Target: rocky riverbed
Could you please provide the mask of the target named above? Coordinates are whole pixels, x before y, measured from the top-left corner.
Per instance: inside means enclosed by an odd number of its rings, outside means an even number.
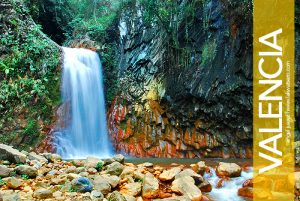
[[[111,158],[102,160],[94,157],[88,157],[82,160],[70,160],[66,161],[56,154],[47,153],[39,154],[32,152],[19,151],[8,146],[0,144],[0,179],[1,198],[5,201],[28,200],[88,200],[131,201],[153,200],[186,201],[202,201],[217,200],[220,195],[230,194],[229,200],[245,200],[252,197],[252,191],[251,168],[247,167],[242,167],[235,163],[224,163],[220,162],[216,167],[208,167],[203,160],[189,166],[177,164],[171,164],[167,167],[147,162],[141,164],[125,163],[125,157],[122,155],[117,155]],[[231,189],[226,189],[228,184]],[[244,174],[249,174],[246,178]]]

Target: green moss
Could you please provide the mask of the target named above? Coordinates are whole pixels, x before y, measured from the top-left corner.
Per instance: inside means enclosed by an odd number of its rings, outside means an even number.
[[[202,49],[201,61],[204,65],[208,63],[212,62],[213,58],[215,58],[216,53],[217,49],[217,45],[216,41],[207,41],[209,42],[205,43]]]

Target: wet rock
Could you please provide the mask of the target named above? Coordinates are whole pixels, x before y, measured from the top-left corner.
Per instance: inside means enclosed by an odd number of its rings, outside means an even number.
[[[0,166],[0,176],[1,178],[8,177],[9,177],[11,173],[13,170],[12,168],[8,168],[7,166],[1,165]]]
[[[7,187],[11,189],[16,189],[20,188],[23,183],[23,181],[14,177],[9,177],[9,179],[8,177],[6,181],[5,179]]]
[[[47,163],[49,161],[43,156],[39,155],[34,152],[30,152],[27,157],[28,157],[29,160],[36,160],[43,164]]]
[[[23,175],[27,175],[31,178],[35,178],[38,174],[38,170],[36,168],[26,165],[21,165],[17,167],[16,166],[15,170],[18,174]]]
[[[121,163],[117,162],[113,162],[113,163],[107,166],[106,168],[106,172],[111,175],[114,175],[119,176],[122,172],[124,168],[124,167]]]
[[[112,192],[108,198],[109,201],[126,201],[126,199],[122,194],[117,191],[113,191],[115,192]]]
[[[188,197],[193,201],[201,201],[202,197],[202,194],[199,188],[194,184],[194,180],[192,177],[188,176],[184,177],[181,177],[177,179],[175,179],[172,183],[171,190],[176,193],[178,193],[184,195]]]
[[[201,191],[202,192],[211,192],[212,190],[212,186],[209,182],[205,180],[206,181],[203,181],[200,185],[199,183],[198,187]]]
[[[0,144],[0,159],[3,160],[7,160],[13,163],[17,164],[21,163],[25,163],[26,161],[26,155],[13,148],[10,146],[2,144]]]
[[[129,183],[122,187],[120,191],[120,193],[124,194],[122,195],[127,195],[136,196],[140,194],[141,192],[141,188],[142,186],[140,182],[137,182],[133,183]]]
[[[122,164],[124,163],[125,159],[125,158],[122,154],[118,154],[114,156],[113,159],[113,160]]]
[[[34,192],[33,197],[39,199],[45,199],[50,198],[54,195],[53,194],[50,190],[46,189],[41,188],[43,189],[39,189],[35,191]]]
[[[224,177],[220,179],[219,179],[217,183],[216,188],[220,188],[224,186],[226,181],[229,181],[231,179],[228,177]]]
[[[253,179],[249,179],[247,180],[243,183],[243,187],[253,187]]]
[[[243,197],[252,198],[253,198],[253,188],[251,187],[245,187],[238,189],[238,195]]]
[[[72,180],[71,185],[72,189],[76,191],[77,192],[91,192],[93,190],[93,186],[89,179],[84,177],[78,177],[80,178],[76,178]]]
[[[242,168],[238,165],[234,163],[226,163],[220,162],[216,170],[216,174],[220,177],[237,177],[241,176],[241,174]]]
[[[148,199],[150,199],[157,198],[159,194],[159,181],[155,178],[153,174],[149,173],[146,173],[143,180],[142,189],[142,197]]]
[[[169,181],[174,179],[177,174],[181,172],[181,168],[177,167],[173,167],[175,168],[170,168],[172,169],[168,170],[163,171],[163,173],[159,175],[159,179],[162,181]]]
[[[192,170],[199,174],[203,176],[206,171],[207,167],[204,161],[201,161],[196,164],[192,164],[189,166],[193,169]]]

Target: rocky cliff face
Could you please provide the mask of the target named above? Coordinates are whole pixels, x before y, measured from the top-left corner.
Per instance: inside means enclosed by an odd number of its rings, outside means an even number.
[[[146,24],[143,17],[143,9],[139,4],[124,12],[120,22],[120,62],[121,92],[112,105],[108,113],[109,130],[117,150],[134,156],[143,157],[231,157],[251,158],[252,153],[252,16],[251,0],[242,3],[230,4],[229,1],[211,0],[199,3],[192,21],[183,13],[178,25],[177,33],[179,44],[179,51],[175,51],[170,45],[168,36],[162,27],[156,23]],[[187,1],[181,1],[182,5]]]

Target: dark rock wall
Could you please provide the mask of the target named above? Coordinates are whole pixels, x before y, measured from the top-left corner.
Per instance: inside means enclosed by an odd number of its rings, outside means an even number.
[[[174,51],[170,45],[167,34],[162,27],[156,24],[147,25],[143,20],[143,9],[138,5],[128,11],[124,11],[120,21],[121,52],[120,59],[121,94],[115,100],[108,113],[109,131],[112,136],[117,151],[122,151],[131,155],[143,157],[147,156],[156,157],[235,157],[248,158],[252,156],[252,23],[252,11],[251,2],[237,3],[233,5],[228,3],[230,1],[210,0],[197,5],[195,17],[191,22],[189,18],[182,17],[178,26],[178,34],[179,48],[186,51]]]

